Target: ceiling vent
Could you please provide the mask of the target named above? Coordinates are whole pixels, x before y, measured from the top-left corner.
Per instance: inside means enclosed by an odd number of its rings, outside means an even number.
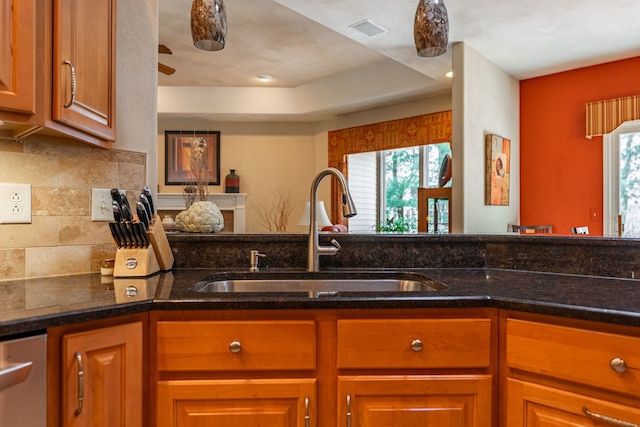
[[[353,28],[358,31],[370,37],[373,37],[388,31],[369,20],[366,19],[354,24],[349,25],[349,27]]]

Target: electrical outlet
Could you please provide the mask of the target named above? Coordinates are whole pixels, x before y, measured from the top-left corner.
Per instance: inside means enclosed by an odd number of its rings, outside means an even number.
[[[6,224],[11,223],[17,223],[28,224],[32,222],[31,193],[31,184],[24,184],[2,183],[0,186],[0,223]]]
[[[92,188],[91,215],[91,221],[114,221],[113,209],[112,208],[112,198],[110,193],[110,189]],[[120,194],[126,194],[125,190],[120,190]]]

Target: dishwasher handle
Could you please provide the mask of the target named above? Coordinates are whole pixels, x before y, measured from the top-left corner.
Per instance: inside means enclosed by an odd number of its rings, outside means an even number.
[[[28,377],[30,373],[32,366],[33,362],[24,362],[26,363],[13,364],[4,369],[0,370],[0,390],[2,390],[25,381]]]

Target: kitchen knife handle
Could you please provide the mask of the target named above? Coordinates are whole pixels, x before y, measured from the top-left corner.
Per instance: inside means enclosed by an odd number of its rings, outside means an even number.
[[[155,211],[153,199],[151,192],[149,187],[145,185],[143,188],[143,193],[147,198],[150,208],[151,212],[150,221],[153,221],[153,216],[155,215]]]
[[[130,207],[127,205],[121,204],[120,207],[123,221],[133,221],[133,216]]]
[[[125,194],[120,194],[120,205],[123,206],[125,205],[129,207],[130,209],[130,205],[128,199]]]
[[[137,248],[139,248],[143,246],[143,242],[138,234],[137,223],[136,223],[129,221],[125,223],[128,231],[131,237],[132,243],[132,247]]]
[[[112,204],[112,208],[115,222],[121,222],[122,220],[122,214],[119,203],[113,199]]]
[[[148,212],[145,206],[144,207],[144,202],[138,201],[136,204],[136,209],[138,218],[140,222],[144,224],[147,229],[149,228],[149,221]]]
[[[131,235],[128,230],[127,224],[125,222],[121,222],[117,224],[120,226],[121,234],[124,240],[125,244],[125,248],[131,248],[133,247],[133,243]]]
[[[148,198],[144,193],[139,195],[139,202],[142,203],[147,215],[147,218],[150,222],[152,218],[152,214],[150,205],[148,199]]]
[[[149,238],[147,232],[147,228],[143,222],[141,222],[136,224],[137,228],[138,226],[139,235],[143,243],[143,248],[148,248],[150,244]]]
[[[112,200],[118,202],[116,203],[120,204],[120,192],[118,188],[112,188],[110,191],[111,196]]]
[[[113,238],[116,243],[117,247],[120,248],[123,246],[120,238],[117,231],[116,230],[118,225],[114,222],[111,222],[108,224]]]

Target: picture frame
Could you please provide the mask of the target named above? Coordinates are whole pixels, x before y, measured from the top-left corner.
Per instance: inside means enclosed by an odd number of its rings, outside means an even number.
[[[510,140],[494,134],[486,134],[486,141],[485,183],[485,205],[498,206],[509,206],[510,180]]]
[[[186,185],[195,183],[195,177],[191,170],[189,163],[189,158],[191,154],[192,144],[196,138],[203,138],[207,145],[206,155],[207,163],[207,167],[208,185],[220,185],[220,131],[165,131],[165,185]]]

